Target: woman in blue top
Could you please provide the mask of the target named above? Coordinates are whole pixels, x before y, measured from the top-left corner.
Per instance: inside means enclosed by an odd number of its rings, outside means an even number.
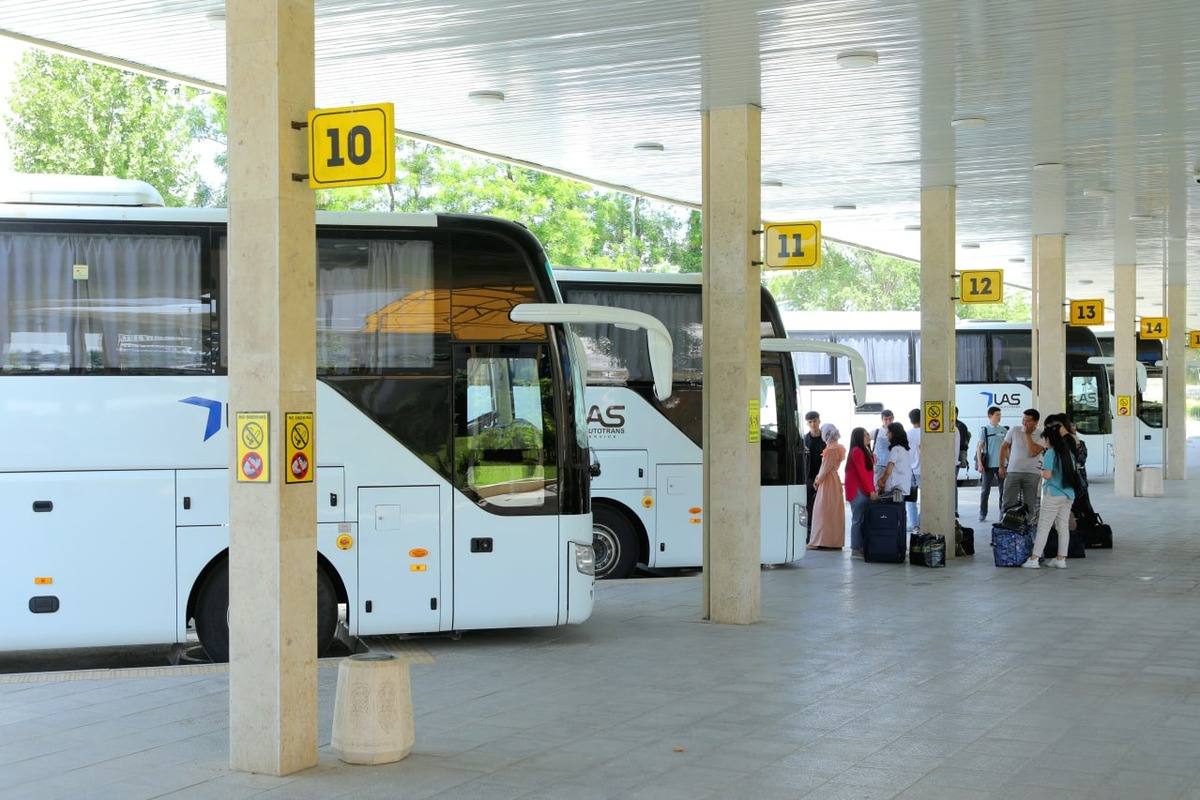
[[[1059,569],[1065,568],[1070,535],[1069,524],[1072,503],[1075,497],[1076,471],[1075,461],[1065,437],[1063,426],[1056,421],[1044,426],[1043,437],[1048,445],[1042,456],[1042,495],[1036,537],[1030,559],[1021,566],[1025,568],[1038,568],[1052,526],[1058,531],[1058,553],[1056,559],[1047,563]]]

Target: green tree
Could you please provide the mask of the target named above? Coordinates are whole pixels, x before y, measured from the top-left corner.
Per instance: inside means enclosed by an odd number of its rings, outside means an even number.
[[[847,246],[823,244],[821,266],[816,269],[768,273],[763,280],[779,304],[799,310],[857,311],[880,310],[918,310],[920,301],[919,264],[909,261]]]
[[[17,68],[5,120],[8,143],[16,172],[100,175],[144,180],[159,190],[169,205],[181,205],[214,197],[198,177],[191,143],[205,117],[195,103],[201,92],[170,84],[166,81],[32,48],[24,54]]]

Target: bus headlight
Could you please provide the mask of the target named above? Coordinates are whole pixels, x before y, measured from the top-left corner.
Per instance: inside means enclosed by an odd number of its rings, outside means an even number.
[[[595,562],[593,549],[591,545],[586,545],[574,543],[576,567],[577,571],[585,575],[594,576],[595,572]]]

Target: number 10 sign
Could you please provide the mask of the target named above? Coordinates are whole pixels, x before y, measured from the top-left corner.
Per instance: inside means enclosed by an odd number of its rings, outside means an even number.
[[[821,236],[819,221],[764,225],[764,236],[765,264],[768,269],[805,269],[818,268],[820,264]]]

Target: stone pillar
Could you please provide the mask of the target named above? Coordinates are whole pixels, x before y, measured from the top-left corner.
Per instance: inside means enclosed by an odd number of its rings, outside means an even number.
[[[702,113],[703,150],[704,276],[703,299],[703,352],[704,534],[703,612],[713,622],[749,624],[761,618],[760,531],[761,501],[759,443],[750,441],[750,406],[759,400],[760,366],[760,237],[753,234],[760,226],[760,107],[746,106],[712,108]]]
[[[1166,351],[1167,366],[1165,372],[1165,478],[1172,480],[1182,480],[1186,478],[1187,421],[1186,370],[1188,330],[1187,322],[1187,297],[1188,293],[1186,239],[1181,235],[1170,237],[1167,244],[1168,252],[1167,280],[1164,293],[1164,305],[1170,325]]]
[[[227,4],[230,240],[229,244],[229,409],[231,424],[241,412],[269,412],[269,483],[238,483],[236,464],[231,471],[230,514],[230,724],[231,768],[248,772],[285,775],[317,764],[316,595],[316,496],[314,483],[284,484],[283,415],[287,412],[315,412],[315,196],[306,183],[293,182],[291,174],[307,172],[306,132],[293,130],[290,123],[303,120],[314,103],[314,0],[266,0]],[[235,460],[236,448],[231,440],[230,462]]]
[[[1065,299],[1065,234],[1042,234],[1033,237],[1033,315],[1034,405],[1043,416],[1066,411],[1066,378],[1065,369],[1066,335],[1063,313]]]
[[[1135,336],[1138,326],[1136,315],[1136,264],[1117,265],[1114,270],[1114,403],[1122,397],[1129,397],[1132,403],[1136,400]],[[1114,496],[1119,497],[1133,497],[1135,493],[1136,470],[1139,445],[1136,435],[1136,416],[1132,412],[1124,417],[1117,413],[1113,421]]]
[[[921,337],[920,368],[922,423],[920,509],[922,530],[947,536],[947,558],[954,558],[954,505],[958,457],[954,445],[953,407],[955,402],[955,380],[956,360],[955,337],[946,333],[955,329],[955,186],[923,188],[921,194]],[[925,404],[930,401],[942,402],[943,417],[937,432],[930,430],[930,420],[925,418]],[[908,408],[894,409],[897,420],[908,426]]]

